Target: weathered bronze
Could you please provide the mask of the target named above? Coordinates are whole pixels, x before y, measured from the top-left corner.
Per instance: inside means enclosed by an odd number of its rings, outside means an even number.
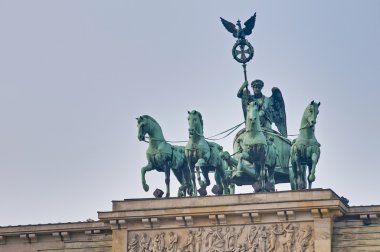
[[[144,115],[137,118],[138,128],[138,139],[141,141],[145,141],[145,136],[149,135],[149,145],[146,153],[148,164],[141,169],[142,183],[144,190],[148,192],[149,187],[145,179],[145,174],[147,171],[156,170],[160,172],[165,172],[166,193],[166,197],[170,197],[170,171],[172,171],[181,185],[178,191],[178,197],[182,197],[193,194],[190,177],[190,173],[185,156],[185,148],[182,146],[174,146],[166,142],[160,126],[155,119],[147,115]]]
[[[259,115],[259,108],[257,102],[250,102],[247,108],[247,116],[245,132],[244,136],[242,138],[242,151],[238,162],[236,175],[237,177],[241,176],[241,171],[251,167],[252,166],[259,182],[258,191],[274,191],[274,170],[277,158],[277,152],[273,144],[269,144],[262,130]],[[244,161],[248,162],[245,166],[241,166]]]
[[[286,117],[285,106],[281,92],[278,88],[272,88],[272,95],[270,98],[263,95],[261,91],[264,85],[264,82],[260,80],[254,80],[251,85],[253,89],[253,96],[248,89],[248,82],[244,82],[236,95],[241,99],[244,116],[246,120],[246,127],[249,125],[246,118],[247,116],[247,105],[252,102],[256,104],[257,107],[260,124],[261,129],[267,141],[267,144],[273,146],[277,154],[277,159],[274,170],[275,170],[274,174],[271,173],[269,177],[270,181],[264,190],[270,191],[274,190],[274,183],[285,183],[289,182],[289,162],[291,142],[287,137]],[[243,173],[241,176],[234,176],[232,181],[238,185],[252,185],[256,180],[255,175],[250,165],[242,163]],[[233,143],[234,149],[234,159],[239,160],[244,148],[243,143],[246,133],[246,128],[238,131]],[[272,123],[274,122],[280,132],[280,133],[272,129]],[[267,162],[267,167],[268,171],[272,171],[272,167],[269,167]],[[256,188],[261,188],[260,186],[256,186]]]
[[[234,37],[241,40],[244,40],[246,36],[251,34],[253,29],[255,25],[256,17],[256,13],[251,17],[244,23],[245,27],[243,29],[241,26],[241,21],[239,20],[237,21],[236,26],[232,23],[220,17],[222,23],[227,30],[228,31],[233,34]]]
[[[221,157],[223,147],[215,143],[206,141],[203,132],[203,122],[202,115],[197,111],[193,110],[192,112],[188,111],[189,135],[189,140],[185,148],[185,152],[189,168],[191,172],[193,187],[193,191],[196,192],[195,172],[197,172],[197,179],[200,187],[205,188],[210,185],[210,182],[208,174],[211,170],[215,172],[215,180],[218,186],[223,192],[223,194],[228,194],[230,193],[227,175],[227,164]],[[202,172],[204,180],[201,179],[200,172]]]
[[[221,18],[222,24],[237,40],[232,50],[233,58],[243,65],[245,80],[236,95],[241,101],[245,124],[245,128],[239,131],[236,135],[233,142],[233,155],[223,151],[222,146],[208,140],[203,134],[203,122],[202,115],[197,111],[188,112],[189,134],[189,139],[185,147],[173,146],[166,142],[163,136],[161,128],[155,120],[149,116],[142,116],[138,118],[139,140],[144,142],[146,133],[150,139],[147,154],[148,164],[141,169],[143,187],[146,192],[150,189],[145,180],[145,173],[154,169],[165,172],[166,192],[166,197],[170,196],[170,169],[174,173],[181,185],[177,196],[195,195],[199,193],[202,197],[208,194],[206,188],[210,185],[209,172],[215,172],[216,184],[211,191],[217,195],[234,193],[234,185],[252,185],[255,191],[275,191],[275,185],[279,183],[290,183],[292,190],[301,190],[306,189],[306,165],[309,169],[308,182],[308,188],[312,188],[312,183],[315,179],[315,170],[320,154],[320,145],[316,139],[314,134],[316,119],[320,103],[312,101],[305,110],[301,123],[300,134],[292,143],[288,138],[285,105],[282,93],[279,88],[273,86],[271,96],[267,97],[262,92],[265,83],[261,80],[254,80],[251,84],[253,93],[249,90],[245,64],[253,58],[254,52],[252,45],[246,40],[246,36],[252,34],[256,19],[256,13],[245,22],[243,29],[239,20],[236,25]],[[276,124],[277,130],[272,128],[272,124]],[[196,177],[199,185],[199,190],[197,190]],[[155,194],[159,195],[157,190]]]
[[[242,28],[240,20],[237,21],[236,26],[232,23],[222,18],[220,18],[223,25],[237,40],[234,45],[232,49],[232,53],[233,57],[237,62],[242,63],[244,74],[245,81],[247,81],[246,64],[248,62],[253,58],[254,54],[254,49],[252,45],[245,38],[245,36],[250,35],[255,25],[256,19],[256,13],[251,17],[244,23],[245,27]]]
[[[294,140],[291,149],[291,159],[290,161],[292,169],[290,171],[290,179],[291,185],[293,190],[301,190],[306,189],[306,167],[308,167],[309,173],[307,178],[308,184],[308,188],[311,189],[313,180],[315,182],[315,171],[320,155],[320,145],[315,136],[315,128],[316,120],[319,110],[320,102],[318,103],[312,101],[306,108],[303,114],[302,119],[298,137]]]
[[[262,89],[264,85],[264,82],[260,80],[255,80],[250,84],[253,90],[253,94],[252,96],[248,88],[248,83],[246,80],[238,90],[237,97],[241,99],[242,106],[244,117],[246,119],[246,109],[249,102],[255,101],[257,104],[259,110],[261,126],[265,128],[264,130],[268,131],[272,131],[272,124],[274,122],[282,136],[287,137],[287,128],[286,119],[285,104],[282,95],[281,91],[276,87],[272,88],[272,97],[267,97],[262,94]]]

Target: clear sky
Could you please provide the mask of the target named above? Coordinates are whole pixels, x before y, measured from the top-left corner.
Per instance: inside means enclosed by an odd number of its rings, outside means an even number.
[[[269,96],[274,85],[280,88],[285,100],[289,134],[297,134],[303,110],[312,99],[322,102],[315,133],[322,146],[322,153],[317,169],[314,187],[329,188],[349,199],[351,205],[380,204],[378,184],[380,176],[379,157],[380,121],[378,103],[380,72],[380,1],[328,1],[229,1],[225,0],[195,1],[97,1],[93,0],[37,1],[0,0],[0,225],[9,225],[80,221],[90,218],[97,219],[97,211],[111,211],[111,201],[127,198],[150,197],[156,187],[164,189],[164,174],[153,171],[146,175],[151,188],[148,193],[143,191],[140,180],[140,168],[146,164],[145,152],[147,144],[137,140],[136,117],[146,114],[153,116],[161,125],[167,140],[188,140],[187,111],[195,109],[203,114],[205,136],[218,133],[243,121],[240,102],[236,93],[243,81],[242,67],[230,55],[235,40],[221,25],[219,17],[235,22],[239,17],[243,22],[257,11],[256,26],[252,35],[248,37],[255,49],[255,57],[247,66],[249,81],[260,78],[265,82],[264,93]],[[219,142],[227,150],[231,151],[233,136]],[[252,192],[251,187],[238,188],[238,192]],[[178,185],[173,177],[172,195],[176,192]],[[278,189],[289,189],[286,185]]]

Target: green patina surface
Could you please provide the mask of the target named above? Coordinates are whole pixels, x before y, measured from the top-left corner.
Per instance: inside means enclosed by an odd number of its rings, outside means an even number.
[[[251,83],[252,93],[249,89],[249,83],[247,79],[246,65],[253,57],[253,48],[246,38],[252,31],[255,25],[256,13],[245,22],[243,28],[239,20],[236,25],[222,18],[222,24],[237,40],[232,50],[234,59],[243,65],[245,80],[237,92],[237,96],[241,101],[245,127],[237,133],[233,141],[233,155],[223,151],[223,147],[213,142],[208,141],[203,135],[203,119],[200,112],[196,111],[189,112],[189,139],[185,147],[181,146],[173,146],[164,139],[161,128],[157,122],[151,117],[146,115],[138,118],[138,137],[140,141],[145,141],[145,136],[149,135],[149,146],[147,152],[148,164],[141,169],[142,184],[145,191],[150,190],[144,176],[147,171],[156,170],[165,173],[166,191],[166,197],[170,196],[170,173],[173,172],[181,185],[176,196],[196,195],[198,191],[202,196],[207,194],[206,187],[210,185],[209,172],[215,172],[216,185],[212,191],[216,194],[229,194],[234,192],[234,185],[252,185],[255,191],[275,191],[275,185],[279,183],[290,183],[292,190],[300,190],[311,189],[315,176],[316,166],[320,156],[320,145],[315,136],[315,126],[320,103],[312,101],[306,108],[301,120],[301,124],[298,137],[292,141],[288,137],[285,104],[281,90],[276,87],[272,88],[272,93],[270,97],[265,96],[262,92],[265,83],[261,80],[255,80]],[[274,124],[278,130],[273,129]]]

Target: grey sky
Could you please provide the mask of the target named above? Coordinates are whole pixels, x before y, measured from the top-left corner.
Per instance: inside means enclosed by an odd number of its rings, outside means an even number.
[[[270,89],[275,85],[282,90],[286,105],[289,134],[297,134],[304,107],[313,99],[321,102],[316,135],[323,148],[314,187],[329,188],[350,199],[350,205],[380,204],[380,199],[376,192],[379,179],[379,134],[380,123],[378,105],[380,70],[380,1],[228,1],[224,0],[198,1],[34,1],[0,0],[0,7],[0,193],[0,225],[10,225],[76,221],[97,217],[97,211],[111,210],[111,200],[140,197],[151,197],[154,188],[164,188],[164,174],[155,172],[146,175],[152,191],[144,193],[140,181],[140,168],[146,164],[145,153],[148,144],[137,140],[136,117],[145,114],[153,116],[161,125],[167,140],[187,140],[187,110],[196,109],[202,113],[205,124],[205,135],[211,136],[243,121],[240,103],[235,94],[243,81],[242,67],[232,59],[231,48],[236,40],[220,25],[219,16],[234,22],[239,18],[244,21],[257,11],[257,22],[252,36],[248,37],[255,49],[255,57],[247,66],[249,81],[259,78],[265,82],[264,93],[270,96]],[[220,143],[226,150],[232,150],[233,135]],[[251,192],[251,187],[243,187],[238,192]],[[173,195],[178,187],[173,176]]]

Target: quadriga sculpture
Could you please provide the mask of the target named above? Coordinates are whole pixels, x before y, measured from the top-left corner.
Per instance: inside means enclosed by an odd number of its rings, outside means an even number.
[[[308,188],[311,189],[313,180],[315,182],[315,171],[320,155],[320,145],[315,136],[315,126],[320,104],[312,101],[306,108],[303,114],[300,128],[298,137],[294,140],[291,149],[291,154],[290,163],[292,168],[289,172],[290,176],[291,186],[293,190],[301,190],[306,189],[306,165],[309,170],[309,174],[307,178],[308,182]]]
[[[149,187],[145,179],[145,174],[147,171],[156,170],[160,172],[165,172],[166,193],[166,197],[170,197],[170,171],[171,169],[181,185],[178,191],[178,197],[186,196],[186,194],[191,195],[193,194],[190,176],[190,171],[187,165],[185,154],[185,148],[182,146],[174,146],[166,142],[159,124],[151,117],[147,115],[144,115],[137,118],[138,128],[138,139],[141,141],[145,141],[145,136],[149,135],[149,145],[146,153],[148,164],[141,169],[142,183],[144,190],[148,192]]]
[[[198,180],[200,187],[204,189],[211,184],[210,182],[208,174],[211,170],[215,172],[215,180],[220,190],[223,190],[223,194],[229,194],[229,185],[227,179],[227,163],[219,156],[222,152],[222,147],[215,143],[206,141],[203,132],[203,122],[202,115],[197,111],[193,110],[192,112],[188,111],[189,135],[189,140],[185,148],[185,152],[189,168],[191,172],[193,188],[193,191],[196,192],[195,171],[195,167],[201,170],[204,180],[201,180],[200,175],[198,175]]]

